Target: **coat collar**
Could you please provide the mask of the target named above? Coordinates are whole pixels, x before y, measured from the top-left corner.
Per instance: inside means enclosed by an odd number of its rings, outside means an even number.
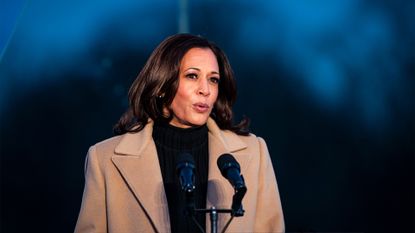
[[[154,123],[151,119],[144,128],[143,130],[138,133],[129,133],[125,134],[115,149],[115,154],[125,155],[129,155],[140,156],[145,148],[152,140],[152,132]],[[247,147],[246,145],[238,136],[231,132],[227,131],[223,131],[220,129],[212,118],[208,118],[207,125],[209,132],[209,136],[215,138],[224,148],[227,152],[231,153],[243,149]]]
[[[139,202],[149,217],[154,228],[159,232],[170,232],[170,222],[168,214],[168,206],[164,188],[155,144],[152,139],[153,121],[150,120],[144,128],[144,129],[137,133],[128,133],[123,135],[119,143],[116,147],[112,161],[118,169]],[[217,158],[224,153],[233,153],[244,149],[248,146],[237,135],[229,131],[221,130],[217,125],[213,119],[209,118],[207,122],[207,126],[209,130],[209,163],[207,203],[206,208],[213,206],[217,208],[229,208],[232,201],[233,189],[229,183],[224,179],[216,165]],[[248,164],[249,157],[245,156],[236,158],[241,165],[242,169]],[[206,225],[208,229],[210,220],[207,215]],[[225,222],[224,220],[219,222]]]

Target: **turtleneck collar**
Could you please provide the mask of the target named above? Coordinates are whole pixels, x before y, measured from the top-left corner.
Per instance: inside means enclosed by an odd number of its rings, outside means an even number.
[[[171,125],[166,122],[159,121],[155,121],[153,129],[153,138],[156,144],[160,146],[166,147],[167,149],[181,151],[187,151],[196,149],[204,145],[208,140],[208,129],[206,124],[198,127],[185,128],[181,128]]]

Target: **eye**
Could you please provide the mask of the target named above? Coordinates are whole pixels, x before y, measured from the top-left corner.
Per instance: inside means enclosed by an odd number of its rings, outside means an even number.
[[[212,77],[208,79],[210,80],[209,81],[214,84],[219,84],[220,80],[218,77]]]
[[[189,73],[191,74],[186,74],[185,77],[191,79],[197,79],[197,74],[193,73]]]

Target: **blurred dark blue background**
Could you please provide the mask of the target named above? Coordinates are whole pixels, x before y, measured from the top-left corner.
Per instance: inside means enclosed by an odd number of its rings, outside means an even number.
[[[89,146],[112,135],[112,128],[127,106],[127,90],[151,52],[165,37],[184,30],[207,37],[225,50],[236,73],[239,93],[235,111],[237,120],[246,115],[252,119],[252,131],[267,141],[277,175],[285,216],[287,231],[384,232],[414,232],[415,140],[415,5],[413,1],[377,1],[359,0],[337,1],[265,1],[215,0],[79,1],[41,1],[7,0],[0,3],[0,29],[1,199],[1,232],[72,232],[77,218],[84,184],[83,163]]]

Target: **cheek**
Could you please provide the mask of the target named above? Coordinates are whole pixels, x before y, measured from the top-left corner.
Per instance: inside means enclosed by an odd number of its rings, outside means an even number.
[[[212,98],[212,102],[215,103],[217,100],[219,96],[219,91],[217,87],[216,87],[212,93],[211,98]]]
[[[181,89],[177,91],[175,98],[176,100],[177,98],[177,102],[181,104],[184,104],[190,101],[191,99],[191,95],[188,89],[187,91],[185,88],[181,88]]]
[[[180,98],[181,100],[185,100],[190,98],[191,94],[191,91],[192,87],[185,79],[181,79],[179,83],[179,85],[176,94],[175,98]]]
[[[180,88],[176,93],[176,94],[171,105],[171,108],[176,114],[184,111],[187,105],[187,104],[190,100],[190,96],[188,92],[184,88]]]

